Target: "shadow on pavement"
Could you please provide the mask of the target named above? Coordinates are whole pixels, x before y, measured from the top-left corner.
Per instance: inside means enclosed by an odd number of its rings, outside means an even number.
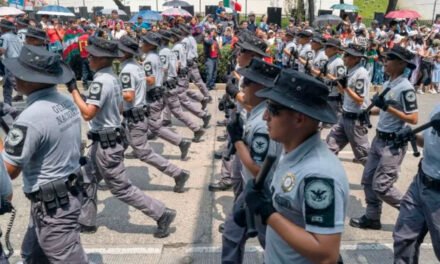
[[[358,243],[356,248],[352,250],[342,250],[341,254],[345,263],[354,264],[393,264],[393,253],[392,249],[385,246],[381,246],[381,244],[373,243]]]

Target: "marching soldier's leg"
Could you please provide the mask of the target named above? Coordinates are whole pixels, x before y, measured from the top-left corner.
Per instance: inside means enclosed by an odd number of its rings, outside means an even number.
[[[21,249],[21,257],[24,264],[50,264],[50,263],[40,246],[38,240],[36,232],[36,226],[33,219],[32,212],[33,210],[31,206],[31,214],[28,227],[24,236]]]
[[[356,160],[364,166],[366,162],[368,157],[369,148],[370,148],[368,137],[368,129],[364,126],[357,123],[360,121],[352,120],[347,120],[345,125],[348,138]]]
[[[152,133],[157,135],[163,139],[166,140],[174,145],[179,145],[182,141],[182,137],[176,133],[167,128],[162,126],[162,119],[161,115],[163,107],[162,103],[163,105],[162,99],[149,103],[150,115],[148,118],[148,126],[150,130]]]
[[[178,96],[174,94],[167,96],[165,100],[169,110],[178,120],[182,122],[190,129],[194,132],[195,132],[201,129],[200,125],[199,125],[193,121],[189,115],[182,110],[180,102]]]
[[[206,97],[210,97],[209,91],[207,88],[205,83],[204,83],[199,70],[197,62],[196,64],[195,62],[193,66],[188,69],[190,69],[189,76],[192,81],[199,89],[205,98]]]
[[[326,142],[330,150],[337,155],[348,143],[348,139],[346,133],[344,125],[344,121],[342,117],[339,119],[338,123],[332,126],[331,130],[326,139]]]

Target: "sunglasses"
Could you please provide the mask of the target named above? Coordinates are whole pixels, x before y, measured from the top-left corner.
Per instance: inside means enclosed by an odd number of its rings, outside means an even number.
[[[399,59],[399,57],[393,54],[387,54],[385,58],[385,60],[391,61]]]
[[[252,81],[252,80],[245,77],[244,77],[242,81],[242,87],[245,87],[250,85],[255,82]]]
[[[274,116],[278,116],[282,110],[287,110],[288,108],[279,104],[274,103],[269,101],[266,101],[266,110],[268,111],[269,115]]]

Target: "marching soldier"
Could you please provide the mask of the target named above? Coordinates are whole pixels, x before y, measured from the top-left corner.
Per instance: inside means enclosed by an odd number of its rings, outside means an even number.
[[[291,68],[294,64],[294,55],[297,51],[297,47],[295,37],[295,32],[291,31],[292,30],[287,30],[285,33],[285,47],[283,48],[282,61],[283,68]]]
[[[337,263],[341,238],[344,227],[344,220],[348,203],[349,187],[347,178],[342,164],[321,140],[319,129],[320,122],[331,124],[337,122],[337,118],[327,99],[329,91],[327,87],[312,77],[296,71],[283,70],[273,87],[257,92],[257,96],[268,100],[264,118],[267,123],[269,135],[271,139],[283,145],[283,153],[274,171],[269,194],[269,190],[256,190],[254,181],[249,181],[246,187],[245,201],[250,211],[260,216],[263,223],[267,223],[265,255],[265,263]]]
[[[440,262],[440,210],[438,206],[440,202],[440,158],[439,154],[440,142],[440,106],[437,106],[431,114],[431,118],[437,118],[432,127],[424,131],[422,136],[417,135],[417,142],[419,146],[424,147],[423,152],[423,157],[419,164],[418,172],[414,178],[406,193],[401,200],[399,214],[393,233],[394,245],[394,263],[399,264],[408,264],[419,263],[419,259],[420,245],[429,230],[436,257]]]
[[[272,85],[274,80],[280,71],[279,67],[267,63],[260,59],[253,59],[247,67],[239,69],[238,72],[243,78],[242,84],[244,95],[244,103],[250,107],[249,114],[244,126],[239,122],[235,122],[228,124],[227,128],[230,139],[236,150],[236,157],[240,160],[243,165],[243,172],[244,182],[254,179],[258,173],[261,165],[267,155],[279,155],[281,150],[275,142],[269,140],[269,137],[266,124],[263,120],[263,115],[265,110],[266,104],[265,100],[257,97],[255,93],[263,89]],[[234,220],[232,212],[225,221],[222,243],[222,263],[243,263],[244,247],[247,238],[246,231],[246,227],[240,227]],[[264,247],[264,243],[265,229],[261,222],[258,226],[260,244]],[[238,208],[242,207],[244,200],[243,192],[240,192],[234,203],[234,208]]]
[[[299,32],[297,36],[297,42],[299,46],[298,52],[296,53],[295,54],[296,62],[298,65],[298,71],[305,73],[306,72],[306,68],[309,68],[315,55],[310,42],[313,36],[313,33],[309,30],[304,30],[300,32]]]
[[[9,132],[4,145],[3,156],[7,171],[12,179],[17,178],[22,172],[23,180],[23,190],[26,196],[31,202],[31,219],[23,241],[21,253],[24,263],[89,263],[81,244],[78,218],[81,212],[82,190],[78,184],[80,173],[81,122],[80,114],[72,100],[57,91],[56,85],[67,83],[74,77],[72,71],[61,59],[59,55],[52,53],[41,47],[25,45],[17,58],[5,58],[5,66],[17,81],[17,89],[27,96],[27,108],[18,116]]]
[[[171,163],[171,162],[155,152],[153,148],[149,145],[147,137],[148,125],[148,109],[145,97],[147,86],[145,80],[145,72],[133,57],[140,55],[139,46],[136,41],[127,36],[123,36],[120,40],[119,44],[119,48],[124,54],[121,60],[121,65],[122,69],[119,76],[122,84],[123,108],[124,123],[127,129],[127,134],[128,142],[133,149],[136,157],[166,174],[174,179],[176,184],[173,191],[180,193],[184,191],[184,186],[189,177],[189,171],[184,170]],[[188,149],[183,153],[185,159]]]
[[[29,27],[25,33],[24,34],[25,40],[25,44],[37,46],[41,46],[47,48],[47,35],[45,31],[39,28],[33,27]]]
[[[329,147],[336,155],[350,142],[355,158],[355,161],[365,165],[368,155],[369,148],[368,129],[365,125],[365,118],[362,112],[369,106],[369,90],[370,84],[368,72],[362,65],[362,60],[365,55],[365,50],[362,46],[355,44],[350,44],[345,51],[343,59],[347,69],[346,84],[342,81],[337,81],[337,86],[340,92],[343,96],[343,112],[337,124],[332,127],[330,133],[327,137],[326,141]]]
[[[390,77],[389,81],[384,83],[384,88],[391,88],[391,90],[383,97],[377,95],[373,97],[372,102],[380,110],[376,136],[373,140],[364,169],[361,182],[363,186],[367,206],[365,214],[359,218],[351,218],[350,225],[354,227],[372,229],[381,229],[381,224],[380,220],[382,209],[382,203],[385,202],[394,208],[399,209],[402,196],[401,192],[393,186],[398,178],[398,173],[408,146],[404,146],[397,148],[393,148],[392,144],[397,132],[403,128],[406,123],[415,124],[418,122],[418,114],[417,99],[414,88],[405,76],[404,72],[407,67],[414,69],[415,65],[412,62],[414,55],[409,51],[399,46],[394,46],[389,52],[385,53],[385,61],[384,70]]]
[[[328,99],[330,104],[333,108],[339,117],[342,112],[342,95],[340,94],[336,84],[334,81],[337,79],[342,78],[346,73],[346,69],[343,61],[339,54],[342,50],[341,42],[337,39],[331,38],[324,43],[325,51],[326,56],[327,55],[328,59],[327,63],[323,67],[320,73],[319,77],[323,78],[325,83],[330,87],[330,93]]]
[[[311,45],[312,49],[314,52],[314,56],[313,61],[311,65],[310,71],[313,76],[319,76],[319,73],[320,75],[322,69],[328,60],[328,58],[325,52],[325,48],[324,44],[326,40],[323,38],[321,34],[317,33],[316,32],[312,38]]]
[[[117,42],[96,38],[90,39],[91,45],[87,46],[89,57],[90,67],[95,73],[93,81],[89,87],[89,95],[86,101],[82,99],[77,87],[69,85],[69,90],[84,119],[89,122],[90,130],[87,137],[93,142],[88,154],[88,162],[85,169],[86,173],[84,180],[87,195],[83,205],[80,220],[83,232],[96,232],[96,220],[97,208],[96,185],[103,179],[113,195],[123,202],[134,207],[155,220],[158,226],[154,236],[162,239],[170,234],[170,226],[176,215],[176,211],[168,208],[161,202],[146,195],[129,181],[125,171],[124,161],[125,139],[124,130],[121,126],[121,118],[119,112],[122,102],[121,85],[118,79],[114,74],[112,68],[113,59],[122,57],[122,53],[119,51]]]

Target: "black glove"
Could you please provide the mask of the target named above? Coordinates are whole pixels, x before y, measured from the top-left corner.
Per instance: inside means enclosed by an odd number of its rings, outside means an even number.
[[[372,104],[377,107],[385,111],[387,110],[389,105],[385,100],[386,99],[378,94],[377,94],[373,96],[372,100]]]
[[[415,135],[412,130],[411,127],[407,126],[406,126],[397,132],[396,133],[396,137],[394,141],[394,146],[398,148],[406,145],[407,143],[408,142],[414,139],[415,139]]]
[[[346,89],[347,87],[347,83],[348,81],[347,76],[345,76],[341,78],[336,81],[341,85],[343,89]]]
[[[272,198],[262,190],[256,190],[254,180],[249,180],[245,188],[245,199],[247,206],[252,213],[256,215],[260,215],[262,220],[263,224],[267,224],[267,220],[272,214],[276,212],[275,208],[273,207]]]
[[[227,125],[227,129],[230,140],[231,143],[234,144],[238,141],[242,141],[244,132],[242,124],[237,120],[238,121],[231,122]]]
[[[235,78],[229,78],[226,85],[226,91],[229,96],[234,99],[235,99],[236,95],[238,94],[239,90],[236,84],[235,83]]]
[[[328,72],[328,60],[323,66],[321,70],[321,74],[324,76],[326,76]]]
[[[433,129],[436,130],[438,135],[440,135],[440,113],[438,113],[436,114],[432,117],[430,122],[431,122]]]
[[[4,215],[3,214],[11,212],[13,208],[12,204],[4,198],[1,199],[0,211],[0,215]]]
[[[68,93],[72,93],[74,90],[78,90],[78,88],[76,84],[76,79],[74,78],[71,80],[67,83],[66,82],[67,90],[70,92]]]
[[[246,213],[245,208],[241,205],[244,205],[241,203],[234,203],[233,208],[233,217],[234,221],[237,225],[241,227],[245,227],[246,225]]]

